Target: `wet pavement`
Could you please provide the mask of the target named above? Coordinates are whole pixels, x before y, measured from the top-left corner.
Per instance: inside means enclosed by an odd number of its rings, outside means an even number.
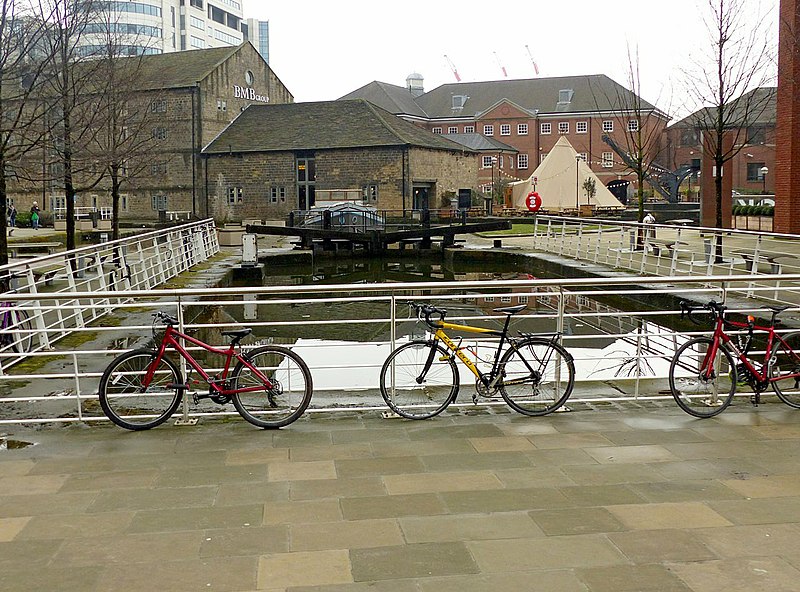
[[[5,426],[1,438],[14,446],[0,447],[0,588],[4,590],[213,590],[418,591],[522,590],[603,592],[638,591],[797,590],[800,577],[800,432],[797,411],[775,403],[753,408],[743,399],[717,418],[697,421],[670,405],[624,404],[533,419],[504,411],[461,411],[422,422],[381,418],[379,412],[313,414],[280,431],[261,431],[240,420],[203,420],[196,427],[167,425],[135,434],[104,424],[39,427]]]

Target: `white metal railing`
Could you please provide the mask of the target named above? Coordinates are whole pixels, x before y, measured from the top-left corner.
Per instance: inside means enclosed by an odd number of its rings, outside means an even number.
[[[0,308],[0,321],[11,338],[0,344],[0,374],[11,365],[24,359],[26,353],[50,350],[58,340],[89,325],[127,300],[126,291],[153,289],[199,262],[204,261],[219,251],[216,229],[211,219],[86,247],[11,263],[0,267],[0,279],[8,279],[11,291],[0,295],[0,301],[6,309],[9,303],[14,304],[11,316],[1,317],[5,308]],[[57,306],[48,306],[47,295],[57,294]],[[102,297],[72,297],[76,294],[108,293]],[[12,299],[17,295],[25,295],[27,300],[16,302]]]
[[[791,298],[791,292],[782,289],[780,280],[766,280],[767,276],[800,273],[800,236],[796,235],[727,229],[686,226],[675,224],[645,224],[597,219],[553,216],[536,216],[531,248],[567,257],[634,272],[638,274],[679,277],[688,276],[740,276],[748,280],[735,288],[743,295],[751,297],[758,293],[759,297],[792,304],[800,304]],[[760,288],[770,287],[771,291]]]
[[[204,340],[219,346],[227,342],[220,332],[231,327],[253,326],[256,343],[275,342],[293,347],[311,368],[315,389],[309,413],[344,409],[383,410],[383,403],[378,390],[378,372],[390,349],[408,333],[419,334],[425,329],[408,317],[403,303],[410,299],[433,302],[451,310],[451,316],[469,322],[488,319],[499,322],[503,316],[492,312],[493,307],[527,302],[528,310],[515,316],[511,329],[529,332],[563,330],[563,342],[576,358],[577,384],[568,406],[573,409],[609,401],[649,400],[672,406],[666,376],[671,355],[690,333],[701,333],[703,328],[676,328],[681,297],[701,302],[713,298],[750,312],[760,309],[755,300],[734,300],[731,295],[750,279],[746,276],[647,278],[647,286],[631,286],[633,277],[554,280],[530,279],[483,282],[368,284],[171,290],[89,291],[71,293],[11,294],[8,301],[49,318],[56,314],[68,319],[80,311],[106,311],[113,301],[116,323],[87,320],[73,331],[83,345],[63,345],[52,338],[59,334],[59,327],[42,326],[52,350],[42,349],[26,356],[26,363],[11,368],[0,377],[0,423],[95,421],[105,420],[95,396],[99,378],[112,357],[131,348],[146,345],[151,338],[151,313],[163,309],[182,319],[181,328],[202,335]],[[184,416],[234,414],[231,404],[221,407],[204,398],[195,406],[187,395],[181,412]],[[781,275],[782,289],[798,297],[800,274]],[[463,373],[459,403],[470,404],[475,381]],[[465,338],[463,344],[481,352],[492,342]],[[785,312],[787,329],[800,307]],[[610,300],[627,303],[622,311],[603,303]],[[773,287],[753,287],[769,296]],[[0,362],[13,356],[7,352],[0,352]],[[214,359],[203,365],[214,368]]]

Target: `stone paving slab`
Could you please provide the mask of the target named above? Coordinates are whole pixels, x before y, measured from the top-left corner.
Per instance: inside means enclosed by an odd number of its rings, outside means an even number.
[[[479,590],[532,590],[570,592],[766,590],[796,591],[800,576],[800,474],[800,412],[769,403],[756,409],[740,406],[710,420],[696,420],[671,407],[575,411],[537,419],[510,414],[447,413],[424,422],[380,418],[379,413],[309,415],[280,432],[257,430],[245,422],[205,420],[193,427],[164,426],[134,435],[107,424],[4,428],[6,438],[31,446],[0,450],[0,589],[4,591],[212,590],[298,592],[469,592]]]

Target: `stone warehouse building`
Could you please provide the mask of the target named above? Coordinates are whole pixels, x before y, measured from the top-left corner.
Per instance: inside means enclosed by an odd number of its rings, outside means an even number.
[[[292,103],[292,95],[249,42],[237,46],[152,55],[125,59],[139,61],[135,91],[130,100],[130,129],[149,138],[144,150],[131,156],[126,166],[126,177],[121,189],[120,220],[158,220],[159,210],[190,213],[203,218],[210,213],[205,190],[205,161],[201,157],[202,148],[214,139],[249,105]],[[18,210],[28,209],[35,199],[45,211],[64,212],[63,170],[55,153],[45,150],[28,156],[31,161],[41,163],[42,178],[31,185],[10,187],[10,195]],[[77,176],[76,208],[101,208],[111,206],[111,201],[107,179],[92,187],[97,172],[86,168]],[[76,162],[86,161],[86,156],[77,145],[75,155]]]
[[[669,119],[667,115],[605,75],[595,75],[446,84],[424,93],[421,76],[412,73],[405,88],[376,81],[346,95],[342,99],[363,98],[435,134],[480,134],[514,148],[488,153],[482,150],[478,157],[480,170],[479,187],[488,193],[493,179],[527,179],[546,156],[561,136],[566,136],[577,152],[590,166],[603,183],[628,179],[634,191],[635,177],[612,147],[602,139],[606,135],[622,148],[631,145],[629,138],[640,130],[644,138],[660,138]],[[663,156],[660,141],[648,142],[653,160]]]
[[[332,190],[356,190],[363,202],[385,211],[450,207],[451,199],[460,188],[474,188],[477,180],[477,160],[475,151],[418,127],[364,100],[353,100],[271,105],[251,105],[204,149],[209,214],[219,221],[231,221],[249,218],[282,219],[292,210],[311,208],[319,191],[329,195]]]

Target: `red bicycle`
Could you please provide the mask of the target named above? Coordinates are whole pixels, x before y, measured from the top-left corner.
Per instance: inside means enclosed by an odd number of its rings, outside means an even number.
[[[712,417],[722,412],[731,404],[738,384],[747,384],[753,389],[752,404],[758,405],[762,393],[770,387],[782,401],[791,407],[800,408],[800,354],[800,331],[782,335],[776,331],[777,316],[790,306],[769,306],[772,313],[770,326],[757,325],[754,316],[748,315],[745,322],[735,321],[725,318],[726,306],[713,300],[701,306],[693,306],[685,301],[681,301],[681,319],[686,315],[693,323],[702,324],[693,314],[701,310],[711,315],[714,326],[712,337],[702,336],[691,338],[678,349],[672,360],[669,373],[670,390],[677,403],[685,412],[700,418]],[[763,359],[759,362],[748,355],[753,345],[755,332],[763,337]],[[732,337],[725,332],[727,328],[739,332]]]
[[[186,375],[193,369],[208,386],[208,393],[193,393],[194,403],[206,398],[222,406],[231,402],[244,419],[260,428],[280,428],[298,419],[309,405],[312,394],[312,378],[307,365],[296,353],[284,347],[273,345],[262,346],[243,353],[239,342],[253,331],[248,328],[221,332],[232,339],[227,349],[217,348],[177,330],[178,320],[162,311],[154,314],[153,332],[155,337],[162,324],[166,326],[157,349],[143,348],[123,353],[111,362],[102,375],[98,389],[100,404],[106,416],[119,426],[131,430],[144,430],[160,425],[176,411],[191,384],[199,384],[201,380],[184,379],[176,363],[165,355],[168,347],[185,359],[190,368]],[[211,376],[183,345],[182,340],[225,359],[222,370]]]

